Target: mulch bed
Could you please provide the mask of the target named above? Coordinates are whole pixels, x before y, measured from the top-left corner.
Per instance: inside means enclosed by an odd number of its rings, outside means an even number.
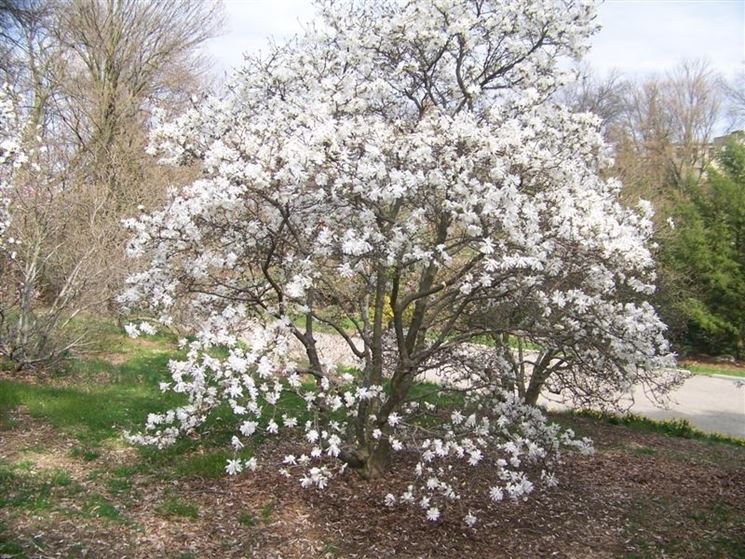
[[[283,558],[327,557],[370,558],[494,558],[717,557],[745,557],[745,467],[745,448],[641,433],[583,418],[572,418],[578,430],[594,438],[597,453],[589,457],[568,454],[560,470],[560,487],[537,492],[525,502],[506,502],[487,510],[488,499],[460,502],[437,523],[428,523],[417,508],[383,506],[382,496],[389,492],[399,495],[408,485],[411,464],[405,461],[385,479],[365,483],[352,474],[336,479],[322,494],[316,490],[304,490],[269,466],[238,478],[216,480],[184,479],[168,482],[137,475],[131,492],[125,497],[106,496],[121,511],[122,520],[85,517],[79,510],[85,494],[50,510],[39,512],[0,507],[0,520],[5,526],[4,538],[21,546],[28,557],[150,558],[154,557]],[[17,459],[32,441],[53,454],[70,446],[63,436],[26,417],[23,428],[4,432],[0,459]],[[169,496],[198,505],[199,515],[196,519],[163,515],[160,504]],[[290,443],[262,446],[265,465],[288,452]],[[105,467],[135,459],[134,452],[119,456],[101,456],[96,467]],[[476,529],[466,528],[461,516],[470,508],[482,509]],[[468,482],[476,487],[487,486],[482,473],[472,467]],[[105,483],[85,482],[85,492],[106,493]],[[707,543],[724,539],[728,542],[723,552],[717,547],[707,552]],[[74,478],[81,479],[83,462],[75,467]]]

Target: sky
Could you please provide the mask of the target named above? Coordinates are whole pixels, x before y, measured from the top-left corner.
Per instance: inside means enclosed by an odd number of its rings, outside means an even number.
[[[730,80],[737,73],[745,73],[745,0],[608,0],[599,7],[599,18],[603,29],[594,37],[592,49],[586,59],[591,66],[602,73],[615,69],[642,77],[648,74],[663,74],[685,59],[704,58],[717,70]],[[227,24],[225,34],[210,41],[207,47],[208,52],[215,62],[215,68],[226,72],[243,61],[242,54],[262,48],[270,37],[279,41],[302,30],[302,23],[312,18],[314,11],[311,0],[224,0]]]

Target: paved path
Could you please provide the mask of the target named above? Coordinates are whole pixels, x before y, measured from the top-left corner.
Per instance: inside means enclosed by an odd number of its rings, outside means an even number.
[[[732,377],[693,375],[678,389],[670,394],[670,401],[666,409],[655,404],[639,387],[634,392],[630,411],[654,419],[686,419],[695,427],[705,432],[718,433],[745,438],[745,380]],[[565,404],[553,398],[547,399],[542,398],[542,404],[555,409],[567,408]]]
[[[654,419],[667,419],[676,418],[687,419],[694,426],[706,432],[720,433],[745,438],[745,380],[732,377],[693,375],[677,390],[671,394],[671,400],[668,409],[660,408],[648,398],[641,389],[635,391],[633,404],[629,411]],[[332,334],[315,334],[322,355],[331,362],[354,366],[356,361],[346,345],[340,337]],[[543,400],[541,404],[546,404],[550,407],[562,407],[559,402]],[[428,379],[437,382],[437,378]]]
[[[668,410],[655,407],[644,394],[635,394],[636,401],[631,411],[656,419],[680,418],[689,420],[694,426],[704,431],[720,433],[745,438],[745,379],[730,377],[695,375],[686,380],[685,384],[671,395],[671,404]]]

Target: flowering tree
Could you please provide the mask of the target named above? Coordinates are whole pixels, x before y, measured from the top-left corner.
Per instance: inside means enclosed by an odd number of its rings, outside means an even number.
[[[495,481],[488,492],[493,501],[527,496],[538,477],[551,486],[555,481],[549,467],[565,444],[590,448],[547,422],[518,389],[509,340],[529,339],[542,349],[535,371],[616,393],[667,363],[664,327],[644,298],[653,290],[649,211],[638,213],[618,204],[619,183],[600,179],[597,169],[608,160],[596,118],[547,102],[562,80],[557,58],[582,54],[595,27],[593,3],[582,0],[421,0],[405,2],[323,3],[321,20],[298,39],[247,61],[222,99],[211,99],[155,132],[153,146],[172,164],[203,163],[203,178],[173,195],[165,208],[132,221],[131,255],[148,260],[148,269],[134,276],[121,300],[128,308],[148,308],[166,325],[184,309],[200,326],[184,361],[170,363],[173,380],[163,387],[186,395],[189,403],[174,411],[149,417],[146,432],[132,439],[161,446],[198,427],[212,408],[227,401],[237,418],[236,451],[255,433],[277,434],[299,429],[309,449],[286,457],[283,472],[299,475],[303,485],[323,488],[334,473],[351,467],[367,477],[383,476],[396,451],[418,453],[414,484],[401,495],[387,495],[386,503],[416,502],[432,521],[469,486],[453,464],[488,468]],[[359,360],[359,370],[345,375],[324,359],[314,335],[320,325],[332,330]],[[443,386],[459,393],[440,406],[414,388],[429,374],[447,375]],[[500,341],[497,358],[461,359],[473,342],[487,337]],[[280,400],[287,391],[299,393],[308,408],[305,416],[284,414]],[[226,465],[229,474],[257,466],[239,453]],[[292,360],[291,340],[301,343],[306,357]],[[133,336],[150,326],[130,326]]]

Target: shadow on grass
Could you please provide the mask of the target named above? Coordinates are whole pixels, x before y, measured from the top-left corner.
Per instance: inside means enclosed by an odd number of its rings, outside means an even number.
[[[31,416],[44,421],[73,436],[81,443],[97,444],[106,439],[117,437],[125,430],[135,430],[142,426],[147,415],[177,406],[183,402],[183,398],[170,393],[161,393],[158,384],[168,379],[168,361],[182,357],[162,340],[149,341],[147,346],[131,344],[125,339],[117,343],[125,350],[126,360],[120,364],[114,364],[103,359],[80,359],[71,361],[57,374],[68,380],[64,386],[30,383],[11,380],[0,381],[0,428],[13,428],[12,410],[20,406]],[[94,377],[104,376],[105,382],[94,382]]]
[[[155,386],[169,378],[168,367],[169,361],[184,358],[184,353],[159,344],[152,347],[145,347],[134,345],[128,346],[120,352],[115,353],[123,362],[119,364],[114,364],[105,358],[98,357],[69,361],[59,373],[60,376],[78,379],[93,380],[102,375],[107,383],[120,385],[141,384]]]
[[[40,511],[50,509],[54,500],[62,496],[70,496],[80,492],[80,487],[72,480],[67,472],[60,470],[44,470],[38,471],[31,469],[31,465],[27,466],[27,463],[11,464],[0,460],[0,508],[8,506],[21,508],[34,511]]]

